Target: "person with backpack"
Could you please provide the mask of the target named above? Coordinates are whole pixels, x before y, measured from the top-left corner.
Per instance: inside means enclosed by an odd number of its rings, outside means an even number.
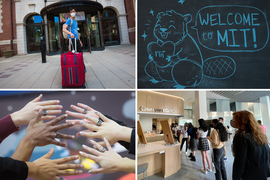
[[[188,140],[188,131],[187,133],[188,127],[188,123],[185,123],[181,133],[183,134],[183,136],[180,149],[180,154],[182,151],[182,149],[185,142],[186,142],[186,152],[185,152],[187,156],[188,142],[187,144]]]
[[[76,13],[76,8],[70,7],[69,11],[70,15],[70,17],[63,26],[63,33],[69,34],[68,35],[67,39],[71,40],[72,48],[73,50],[75,47],[75,42],[77,47],[77,52],[82,52],[82,49],[83,45],[80,39],[79,40],[78,28],[78,24],[75,18],[77,11]],[[71,52],[71,49],[70,50]]]
[[[178,123],[174,123],[174,127],[172,127],[172,129],[174,134],[174,138],[179,142],[179,138],[180,136],[178,131],[181,129],[178,127]]]
[[[214,128],[210,136],[207,137],[210,142],[213,149],[214,159],[214,164],[216,171],[215,176],[216,180],[222,180],[220,179],[227,180],[226,168],[225,167],[224,159],[225,149],[224,151],[225,142],[228,138],[228,134],[226,128],[222,125],[224,124],[220,123],[218,119],[213,119],[212,122]]]
[[[188,141],[189,147],[191,151],[190,155],[187,157],[191,158],[190,160],[195,162],[196,160],[195,155],[195,151],[197,151],[197,146],[198,142],[197,137],[197,128],[192,125],[192,123],[189,123],[188,126],[188,132],[187,130],[189,137],[190,135],[190,140]]]

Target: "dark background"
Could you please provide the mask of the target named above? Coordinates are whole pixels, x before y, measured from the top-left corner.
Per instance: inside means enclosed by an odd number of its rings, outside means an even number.
[[[95,92],[87,91],[65,91],[59,92],[47,91],[43,92],[31,91],[0,91],[0,118],[20,109],[40,94],[44,94],[42,100],[60,100],[60,103],[63,107],[61,114],[64,114],[66,110],[75,111],[69,107],[71,104],[75,105],[78,103],[83,103],[88,105],[101,113],[114,117],[128,125],[130,127],[135,127],[135,91],[120,91],[116,92],[112,91]],[[58,149],[56,146],[50,145],[43,147],[36,147],[30,161],[33,161],[39,158],[49,151],[50,147],[56,149],[52,159],[62,158],[64,152],[69,152],[69,155],[77,155],[82,148],[81,145],[85,144],[92,147],[88,138],[84,137],[76,137],[75,140],[67,140],[68,148]],[[22,125],[19,131],[11,135],[0,144],[0,156],[9,157],[12,155],[20,139],[24,135],[27,125]],[[133,174],[122,172],[118,172],[111,174],[105,174],[89,175],[87,174],[88,170],[84,168],[84,176],[75,176],[64,178],[68,180],[75,180],[95,179],[93,180],[118,179],[123,178],[124,180],[129,179],[135,179],[135,175]],[[79,125],[59,131],[71,135],[76,135],[80,130],[84,130],[85,128]],[[136,156],[128,154],[128,151],[124,151],[119,153],[123,157],[128,157],[132,159]],[[128,116],[122,112],[126,107],[129,111]],[[77,119],[69,116],[67,119]],[[57,124],[65,123],[65,119],[64,121]],[[125,102],[127,105],[123,109]],[[100,141],[100,139],[95,139],[96,141]]]
[[[156,39],[153,35],[153,30],[156,20],[156,15],[160,12],[165,12],[169,10],[173,10],[183,15],[188,14],[192,14],[192,20],[188,25],[189,33],[197,43],[201,51],[204,60],[205,60],[211,57],[223,55],[231,57],[236,62],[236,71],[234,75],[227,79],[222,80],[212,79],[204,77],[200,85],[194,88],[253,88],[270,88],[270,80],[269,82],[270,74],[269,70],[270,68],[269,58],[270,52],[270,44],[268,43],[263,50],[256,52],[219,52],[207,49],[200,45],[198,41],[196,30],[190,28],[195,25],[196,15],[199,10],[205,6],[222,5],[242,5],[256,7],[266,14],[268,25],[270,24],[269,16],[270,2],[269,0],[262,0],[258,1],[254,0],[205,0],[185,0],[184,4],[178,3],[180,0],[170,0],[166,1],[162,0],[139,0],[138,3],[138,88],[172,88],[176,83],[163,82],[155,84],[149,82],[150,78],[144,73],[144,68],[147,62],[149,62],[147,50],[147,45],[151,42],[156,41]],[[143,35],[144,31],[148,35],[144,41]],[[154,16],[149,13],[152,9],[154,12]],[[150,24],[150,26],[144,25],[146,24]],[[209,12],[213,14],[213,11]]]

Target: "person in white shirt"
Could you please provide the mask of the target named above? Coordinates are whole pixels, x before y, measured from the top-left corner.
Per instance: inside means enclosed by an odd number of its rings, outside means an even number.
[[[211,169],[210,162],[208,154],[209,146],[208,142],[207,137],[208,132],[206,123],[205,123],[204,119],[199,119],[198,121],[200,126],[198,130],[198,137],[199,141],[198,146],[198,150],[200,150],[202,155],[203,167],[205,167],[200,170],[205,174],[207,174],[207,171],[211,172]],[[206,160],[207,162],[208,166],[208,170],[206,167]]]
[[[177,133],[179,129],[180,131],[179,125],[178,127],[178,123],[174,123],[174,127],[172,127],[172,129],[174,132],[174,137],[179,143],[179,137]]]
[[[186,155],[187,153],[188,145],[187,141],[188,143],[188,131],[187,133],[188,129],[188,123],[185,123],[183,128],[181,132],[182,135],[183,133],[182,144],[181,142],[180,152],[182,152],[182,149],[185,142],[186,142]]]

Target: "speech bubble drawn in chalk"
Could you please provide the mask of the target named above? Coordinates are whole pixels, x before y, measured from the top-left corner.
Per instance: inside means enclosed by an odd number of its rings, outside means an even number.
[[[203,70],[204,76],[213,79],[226,79],[230,77],[235,73],[236,69],[236,64],[234,60],[230,57],[226,56],[214,56],[216,57],[212,57],[205,60],[203,66]]]
[[[266,16],[261,10],[255,7],[238,5],[214,5],[204,7],[198,11],[196,17],[195,24],[192,28],[196,30],[199,43],[204,47],[211,50],[222,52],[254,52],[262,50],[268,44],[269,38],[269,28]]]

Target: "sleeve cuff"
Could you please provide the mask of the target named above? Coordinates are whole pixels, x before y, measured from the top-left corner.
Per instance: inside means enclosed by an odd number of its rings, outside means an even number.
[[[10,115],[9,115],[1,119],[0,120],[0,143],[7,137],[14,132],[18,131],[19,129],[20,128],[16,127]]]
[[[135,153],[135,128],[133,128],[132,131],[131,135],[130,142],[129,154],[131,154],[135,155],[136,151]]]

